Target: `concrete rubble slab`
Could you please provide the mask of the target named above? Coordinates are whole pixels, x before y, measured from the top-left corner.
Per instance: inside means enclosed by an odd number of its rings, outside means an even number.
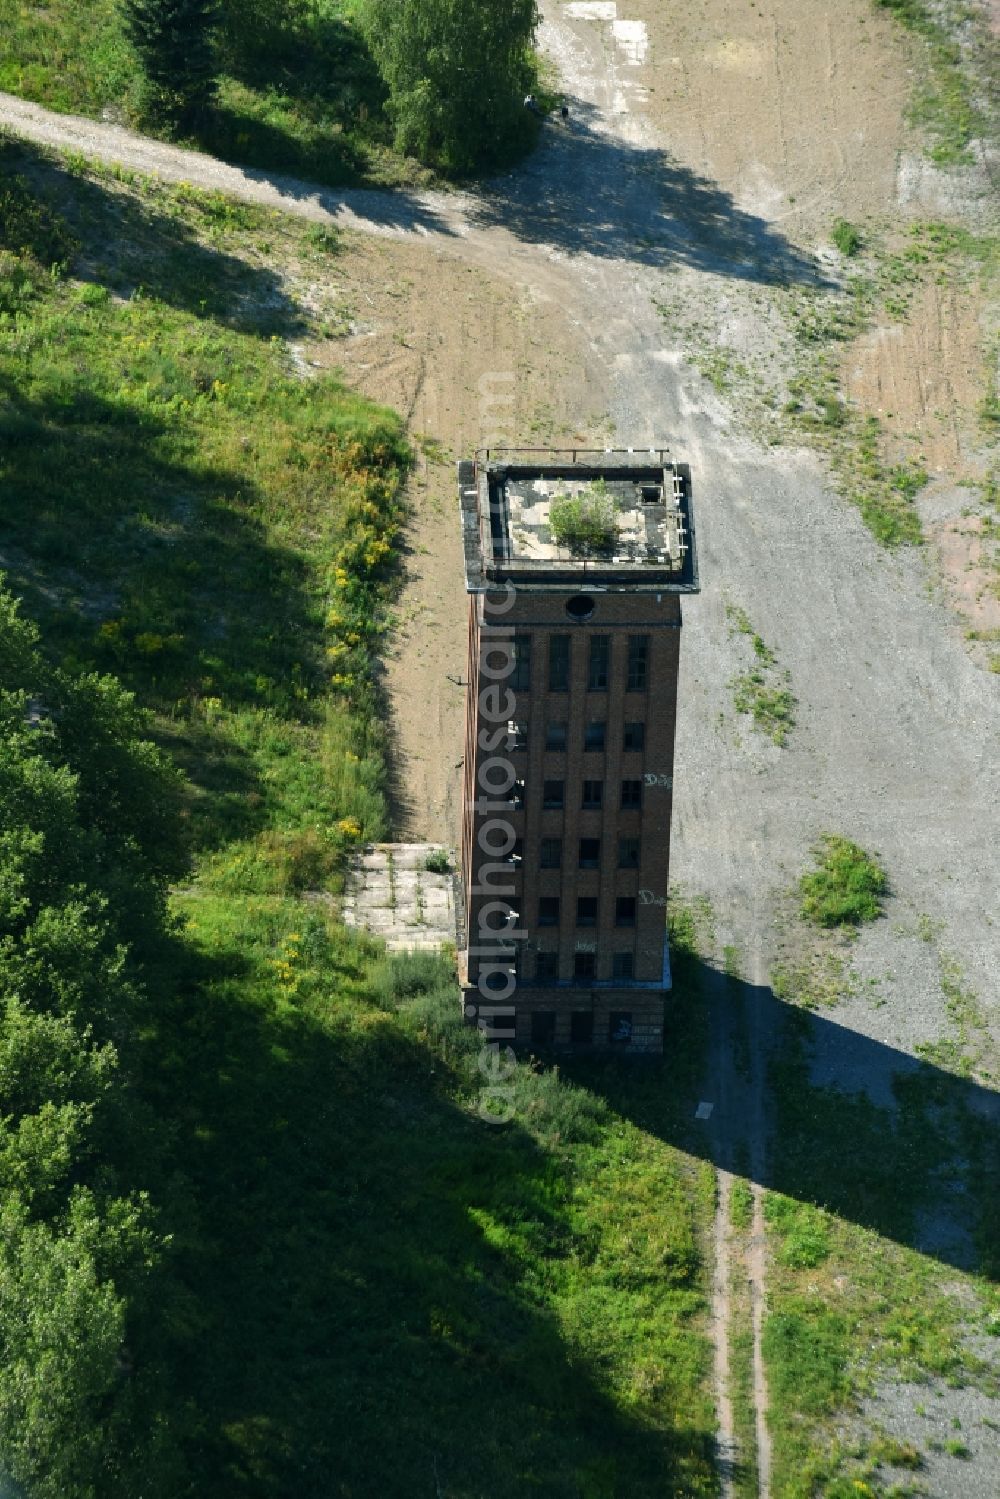
[[[437,844],[381,844],[364,847],[353,859],[348,873],[343,909],[344,924],[367,931],[382,939],[390,951],[436,951],[456,941],[454,885],[454,851]],[[436,873],[426,868],[428,856],[445,853],[451,867],[447,873]]]

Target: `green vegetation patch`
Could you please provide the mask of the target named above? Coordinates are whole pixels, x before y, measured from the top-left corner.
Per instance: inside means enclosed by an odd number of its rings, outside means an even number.
[[[731,636],[747,636],[753,649],[753,664],[748,670],[737,675],[729,683],[736,711],[750,716],[755,727],[779,746],[784,744],[794,724],[795,699],[789,686],[790,674],[779,670],[775,653],[755,631],[745,611],[738,606],[726,604],[726,613]]]
[[[608,550],[613,546],[618,534],[618,510],[616,502],[601,481],[597,481],[586,491],[578,495],[559,494],[552,498],[549,513],[549,527],[554,541],[573,550]]]
[[[841,218],[834,222],[832,230],[832,237],[835,247],[846,257],[852,257],[858,253],[863,244],[863,237],[859,229],[848,221]]]
[[[918,86],[910,108],[911,120],[926,131],[930,142],[927,155],[940,165],[968,164],[972,159],[970,143],[990,128],[989,118],[977,104],[978,74],[988,83],[999,53],[989,32],[986,17],[979,18],[966,7],[952,0],[942,6],[923,0],[875,0],[875,5],[887,11],[920,39],[924,47],[924,76]],[[956,38],[961,30],[968,32],[970,25],[976,29],[975,43],[963,50]]]
[[[790,1013],[771,1067],[773,1189],[765,1200],[765,1214],[774,1242],[764,1337],[774,1458],[773,1489],[777,1499],[805,1499],[814,1494],[884,1493],[878,1465],[918,1468],[920,1455],[878,1432],[846,1442],[843,1422],[886,1376],[918,1381],[931,1377],[996,1393],[996,1370],[966,1340],[996,1308],[996,1258],[988,1247],[1000,1170],[993,1132],[961,1080],[929,1067],[897,1072],[891,1080],[896,1108],[877,1107],[865,1094],[812,1085],[809,1074],[814,1022],[804,1014]],[[951,1224],[938,1249],[920,1248],[927,1221],[945,1211]],[[978,1262],[971,1270],[961,1245],[970,1233]],[[958,1182],[958,1194],[944,1190]]]
[[[884,897],[888,889],[887,875],[875,857],[866,853],[860,846],[839,835],[827,834],[816,844],[817,867],[801,877],[799,886],[802,897],[802,915],[821,927],[856,926],[874,920],[882,914]]]

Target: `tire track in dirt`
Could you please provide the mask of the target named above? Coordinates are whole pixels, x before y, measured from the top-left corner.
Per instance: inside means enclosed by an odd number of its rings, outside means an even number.
[[[771,1462],[767,1384],[762,1345],[766,1303],[767,1246],[763,1207],[767,1144],[766,1088],[766,1046],[756,997],[750,1014],[739,1014],[740,1000],[727,974],[713,967],[702,980],[709,1011],[709,1067],[703,1099],[713,1109],[708,1127],[716,1169],[716,1207],[712,1236],[714,1260],[711,1301],[712,1370],[717,1419],[716,1451],[722,1499],[735,1499],[738,1476],[756,1472],[758,1499],[771,1499]],[[733,1376],[737,1326],[748,1298],[752,1341],[749,1391],[753,1406],[750,1419],[737,1420],[734,1404],[742,1389]],[[752,1193],[751,1221],[747,1232],[733,1227],[733,1186],[747,1175]],[[738,1051],[737,1026],[743,1022],[749,1033],[749,1075],[739,1075],[735,1060]],[[747,985],[755,997],[762,993],[763,963],[752,959]]]

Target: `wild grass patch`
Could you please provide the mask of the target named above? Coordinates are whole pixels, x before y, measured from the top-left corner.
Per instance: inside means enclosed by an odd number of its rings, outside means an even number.
[[[932,5],[926,0],[874,0],[880,8],[887,10],[922,42],[924,74],[910,106],[910,117],[929,137],[928,156],[942,166],[968,164],[971,160],[970,146],[973,139],[989,128],[989,120],[977,103],[974,74],[979,64],[988,79],[990,62],[997,54],[986,29],[987,23],[959,4]],[[971,23],[982,32],[965,55],[956,36]]]
[[[776,654],[754,630],[744,609],[727,603],[726,612],[731,637],[746,636],[752,648],[753,662],[749,668],[733,677],[729,684],[736,712],[749,715],[755,728],[780,746],[784,744],[794,724],[795,699],[789,686],[790,674],[778,668]]]
[[[888,889],[887,875],[876,858],[851,841],[839,835],[827,834],[819,842],[814,850],[817,860],[816,869],[803,875],[799,883],[803,917],[822,927],[855,927],[878,918],[883,913],[883,902]]]

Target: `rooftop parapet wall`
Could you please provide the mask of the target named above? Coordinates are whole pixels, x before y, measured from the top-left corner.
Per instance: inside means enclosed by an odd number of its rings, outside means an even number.
[[[479,454],[475,464],[462,464],[459,476],[468,591],[478,592],[508,581],[535,588],[562,588],[591,585],[645,591],[697,592],[698,582],[689,467],[672,462],[664,449],[641,452],[525,452],[518,450],[493,450]],[[567,538],[558,527],[559,510],[598,516],[597,534],[584,541]]]

